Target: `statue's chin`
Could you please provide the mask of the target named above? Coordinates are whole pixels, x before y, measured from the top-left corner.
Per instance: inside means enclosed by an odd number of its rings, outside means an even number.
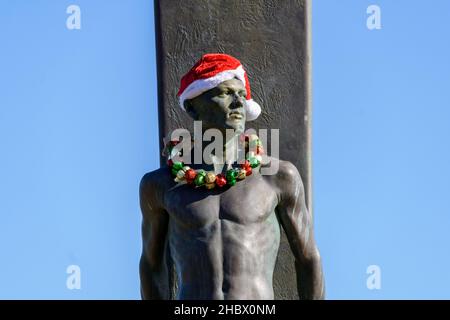
[[[234,129],[237,133],[241,133],[244,132],[245,128],[245,123],[241,121],[231,120],[232,121],[227,121],[227,128],[229,128]]]
[[[225,135],[225,129],[230,129],[235,130],[236,134],[240,134],[244,132],[245,130],[245,121],[238,121],[240,122],[234,121],[224,121],[226,122],[212,124],[204,125],[203,128],[206,129],[216,129],[222,131]]]

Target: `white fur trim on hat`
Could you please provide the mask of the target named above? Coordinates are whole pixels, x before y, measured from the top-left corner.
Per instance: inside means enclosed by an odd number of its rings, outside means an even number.
[[[261,108],[259,104],[252,99],[248,99],[250,100],[246,100],[246,121],[251,121],[257,119],[261,112]]]
[[[246,85],[245,78],[245,72],[242,66],[240,66],[233,70],[228,70],[218,73],[214,76],[209,78],[196,80],[191,83],[183,92],[179,98],[179,102],[180,106],[184,111],[184,101],[190,99],[194,98],[211,89],[214,88],[221,83],[225,81],[230,80],[236,77],[243,82],[244,86]]]

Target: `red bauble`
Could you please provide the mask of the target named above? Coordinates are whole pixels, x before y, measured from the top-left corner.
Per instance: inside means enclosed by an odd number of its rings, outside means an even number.
[[[191,169],[190,169],[186,171],[185,174],[186,181],[189,183],[192,183],[196,176],[196,174],[195,170]]]
[[[242,164],[240,164],[240,167],[244,169],[247,169],[247,167],[250,167],[250,163],[249,160],[244,160],[246,161]]]
[[[173,165],[173,160],[172,159],[168,159],[167,161],[167,165],[170,167],[174,166]]]
[[[218,174],[216,177],[216,181],[215,181],[217,186],[220,187],[224,187],[222,186],[226,185],[227,181],[224,175],[222,174]]]
[[[240,165],[241,167],[242,168],[246,170],[246,176],[248,176],[252,174],[252,170],[249,160],[245,160],[245,163],[244,163]]]

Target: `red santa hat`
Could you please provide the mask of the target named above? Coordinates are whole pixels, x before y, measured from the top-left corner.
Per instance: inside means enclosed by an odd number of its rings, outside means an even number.
[[[213,88],[220,84],[221,82],[236,78],[242,81],[247,91],[245,110],[246,110],[246,120],[249,121],[255,120],[261,112],[261,107],[251,97],[250,87],[247,75],[240,61],[233,57],[226,54],[205,54],[191,69],[189,72],[182,77],[180,87],[178,94],[180,106],[184,111],[184,101],[188,99],[192,99]]]

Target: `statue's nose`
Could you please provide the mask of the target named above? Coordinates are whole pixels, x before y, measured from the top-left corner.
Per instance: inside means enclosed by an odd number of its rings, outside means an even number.
[[[243,107],[244,105],[244,101],[242,97],[238,94],[237,93],[233,95],[233,101],[231,105],[230,104],[230,108],[234,109]]]

